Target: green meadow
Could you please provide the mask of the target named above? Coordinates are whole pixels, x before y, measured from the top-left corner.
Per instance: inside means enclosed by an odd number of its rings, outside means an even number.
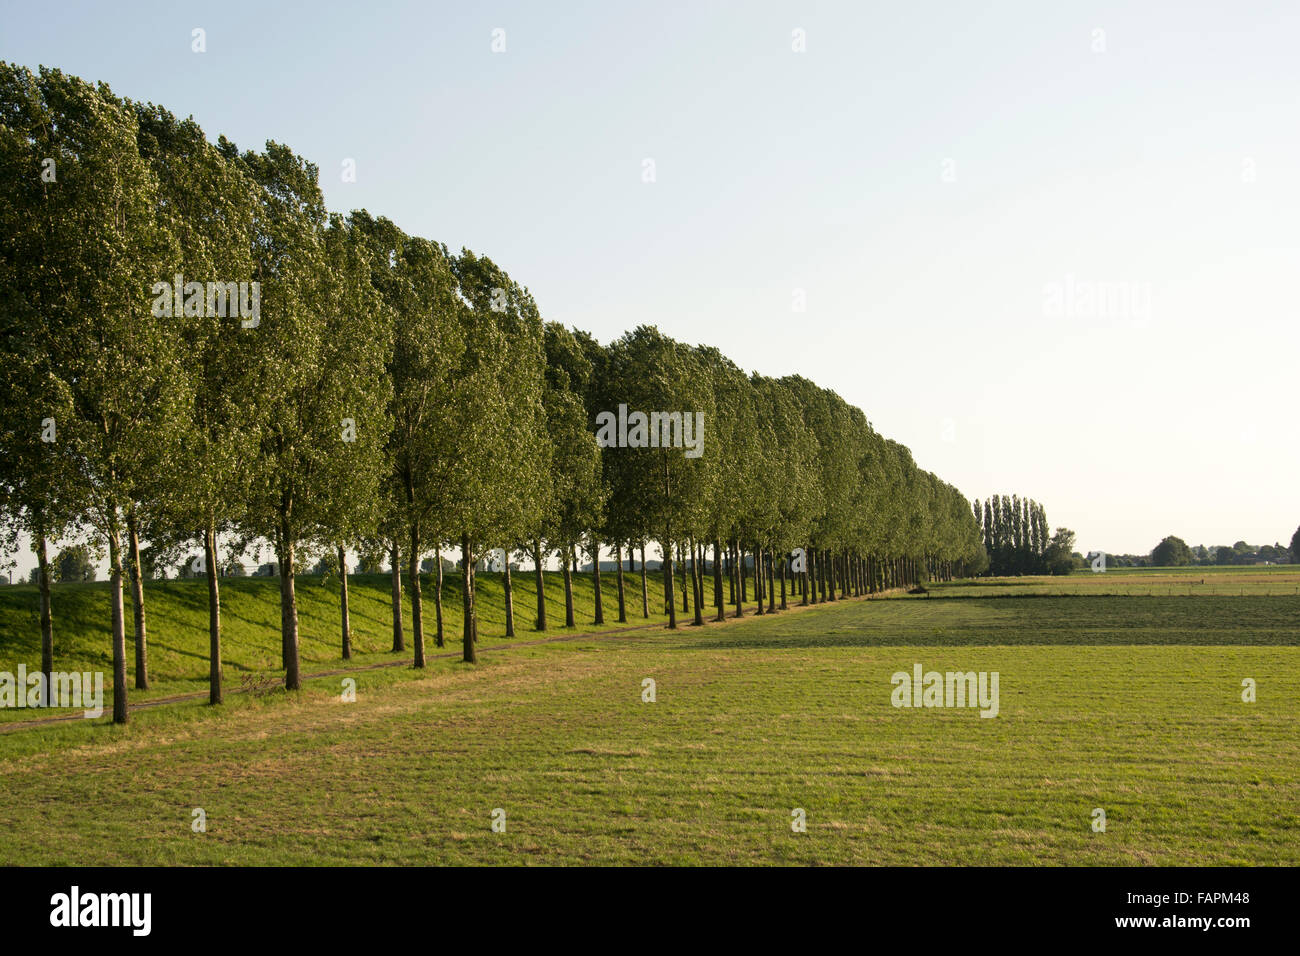
[[[1300,604],[1295,567],[1075,574],[1067,578],[991,579],[932,586],[926,595],[858,599],[759,617],[674,631],[640,618],[639,579],[629,625],[616,624],[613,575],[604,575],[607,628],[593,634],[591,578],[580,575],[578,629],[533,633],[531,574],[516,576],[517,639],[504,638],[499,577],[480,580],[480,664],[460,664],[457,578],[447,581],[448,654],[418,672],[392,652],[387,578],[357,576],[351,584],[356,659],[338,660],[337,594],[317,578],[300,581],[304,674],[319,674],[300,693],[232,694],[220,709],[190,699],[138,709],[124,728],[100,719],[29,725],[35,711],[7,711],[0,735],[0,864],[941,864],[1300,865]],[[150,657],[156,687],[132,702],[203,692],[207,665],[203,581],[149,584]],[[228,688],[236,691],[240,673],[272,674],[279,663],[275,580],[223,581]],[[105,585],[55,587],[56,667],[108,670]],[[926,670],[999,673],[998,716],[983,719],[976,708],[895,708],[892,674]],[[33,587],[0,588],[0,671],[39,661]],[[552,625],[563,623],[559,575],[547,577]],[[341,699],[344,677],[356,681],[356,702]],[[1256,700],[1243,702],[1243,681],[1254,681]],[[191,828],[201,808],[207,831]]]

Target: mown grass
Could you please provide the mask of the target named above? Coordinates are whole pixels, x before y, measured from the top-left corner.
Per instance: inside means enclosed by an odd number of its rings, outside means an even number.
[[[1300,565],[1218,566],[1167,568],[1110,568],[1104,572],[1078,571],[1062,577],[1033,576],[984,578],[952,583],[944,588],[954,595],[984,597],[1006,594],[1072,594],[1181,597],[1186,596],[1237,596],[1282,595],[1300,596]]]
[[[537,863],[782,864],[1300,864],[1300,739],[1295,730],[1300,681],[1300,604],[1282,595],[1219,599],[1074,596],[946,600],[936,597],[844,602],[794,613],[675,632],[655,629],[487,653],[477,667],[436,659],[424,673],[405,668],[357,671],[358,700],[342,703],[339,677],[313,681],[298,695],[241,696],[219,709],[188,703],[137,712],[127,728],[86,720],[0,735],[6,798],[0,805],[0,863],[215,864]],[[975,711],[891,707],[891,674],[919,662],[927,669],[999,671],[1000,714],[985,720]],[[793,809],[807,811],[807,833],[791,832]],[[1244,678],[1258,681],[1258,701],[1241,701]],[[207,812],[207,833],[191,832],[195,807]],[[490,829],[495,808],[506,811],[506,833]],[[1107,831],[1092,831],[1092,811],[1106,810]],[[644,679],[656,681],[657,701],[642,702]]]

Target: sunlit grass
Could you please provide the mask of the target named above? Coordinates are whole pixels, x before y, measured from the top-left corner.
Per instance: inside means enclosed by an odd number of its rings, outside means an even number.
[[[0,805],[0,863],[266,864],[499,863],[1299,864],[1300,740],[1296,725],[1300,664],[1300,601],[1286,597],[1042,597],[945,600],[943,587],[932,597],[861,601],[677,632],[653,629],[487,653],[476,667],[438,659],[423,673],[405,667],[356,672],[357,703],[342,703],[338,676],[311,681],[302,693],[234,698],[221,709],[190,703],[138,711],[127,728],[86,720],[0,735],[6,798]],[[1000,672],[1000,714],[985,720],[975,711],[891,707],[891,674],[917,663],[928,669]],[[208,832],[190,831],[195,806],[207,812]],[[808,832],[791,832],[791,811],[806,810]],[[1093,808],[1106,810],[1106,833],[1091,830]],[[506,811],[506,833],[490,830],[495,807]],[[1245,678],[1257,681],[1257,702],[1241,700]],[[656,681],[656,702],[642,702],[644,679]]]

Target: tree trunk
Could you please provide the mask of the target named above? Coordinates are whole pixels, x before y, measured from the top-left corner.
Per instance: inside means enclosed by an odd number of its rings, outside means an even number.
[[[713,542],[714,558],[713,576],[714,580],[714,602],[716,609],[715,621],[721,621],[725,619],[725,614],[723,601],[722,566],[720,544],[719,540],[715,538]]]
[[[643,618],[648,619],[648,589],[646,565],[646,554],[644,541],[641,546],[641,567],[640,571],[641,585],[641,592],[643,608]]]
[[[732,544],[729,541],[726,559],[726,570],[728,591],[727,604],[735,604],[735,564]]]
[[[346,560],[346,551],[343,545],[338,545],[337,551],[340,579],[341,638],[342,654],[342,659],[347,660],[351,658],[350,622],[348,596],[348,570]]]
[[[809,579],[808,548],[805,546],[804,551],[803,570],[797,573],[798,588],[800,595],[800,602],[801,606],[806,606],[810,604],[810,593],[811,591]]]
[[[765,575],[763,565],[763,551],[761,546],[756,545],[753,552],[754,558],[754,578],[756,605],[756,614],[762,615],[766,613],[764,605],[764,593]]]
[[[572,585],[572,546],[566,545],[563,550],[563,568],[566,614],[566,622],[565,626],[571,628],[575,626],[574,603]]]
[[[744,595],[741,581],[743,562],[743,558],[738,541],[733,541],[731,548],[733,558],[732,559],[733,602],[736,608],[735,617],[741,619],[744,615],[743,605],[744,601]]]
[[[536,630],[544,632],[547,628],[544,576],[540,538],[534,541],[533,556],[535,567],[535,582],[537,611],[536,618]]]
[[[624,568],[623,569],[621,543],[615,542],[615,553],[617,568],[618,623],[623,623],[627,622],[625,599]]]
[[[594,598],[595,603],[594,624],[601,625],[605,623],[604,619],[600,572],[600,544],[597,540],[592,546],[593,560],[593,576]]]
[[[208,624],[209,636],[209,705],[220,705],[223,701],[223,691],[222,682],[223,676],[220,617],[220,605],[215,521],[210,516],[204,535],[204,549],[208,588],[209,620]]]
[[[774,549],[768,549],[766,558],[768,601],[768,614],[776,613],[775,588],[775,571],[774,567],[775,555]],[[784,571],[782,571],[782,583],[784,583]],[[784,594],[782,597],[782,605],[784,605]]]
[[[138,526],[133,506],[127,510],[127,524],[129,548],[128,557],[128,573],[131,579],[134,620],[135,654],[135,689],[148,689],[147,642],[144,597],[139,548]]]
[[[463,624],[463,661],[469,663],[477,663],[475,640],[476,625],[472,589],[473,565],[469,539],[467,535],[462,535],[461,543],[462,549],[462,596],[464,617]]]
[[[45,680],[45,688],[42,698],[42,705],[48,707],[53,705],[52,681],[53,661],[53,644],[50,570],[47,551],[47,540],[44,533],[43,525],[38,525],[35,536],[39,573],[41,652],[41,667]]]
[[[478,630],[477,603],[477,569],[475,569],[471,577],[471,586],[470,590],[472,611],[473,611],[472,620],[473,636],[476,646],[480,640]]]
[[[788,609],[787,600],[787,588],[786,557],[783,553],[780,563],[780,592],[781,596],[780,605],[780,610],[784,611]]]
[[[413,667],[422,668],[426,665],[422,621],[422,601],[419,562],[419,541],[418,528],[413,521],[410,527],[410,546],[408,557],[409,586],[411,597],[413,645]]]
[[[391,591],[393,632],[392,653],[399,653],[404,651],[404,643],[401,602],[401,585],[400,552],[396,539],[394,539],[391,546],[390,556],[391,570]]]
[[[286,690],[300,690],[298,621],[295,586],[295,546],[286,523],[282,522],[281,535],[284,552],[281,557],[281,601],[284,626],[282,636]]]
[[[682,608],[683,614],[690,613],[689,596],[689,576],[692,572],[686,554],[686,542],[678,545],[677,552],[678,564],[681,570],[680,575],[683,594],[683,604]]]
[[[510,638],[515,637],[511,571],[510,570],[510,554],[509,549],[503,549],[504,556],[503,567],[503,587],[506,613],[505,636]]]
[[[671,534],[670,527],[666,534],[661,550],[664,557],[664,572],[665,602],[669,618],[668,627],[672,629],[677,629],[677,621],[674,584]]]
[[[110,557],[112,637],[112,649],[114,672],[113,699],[113,723],[127,724],[128,708],[122,577],[123,572],[118,517],[115,506],[109,522],[108,534]]]
[[[702,614],[703,592],[703,584],[699,559],[699,551],[696,542],[692,539],[690,543],[692,558],[692,584],[694,607],[694,615],[693,624],[701,627],[704,623]]]
[[[443,595],[444,573],[440,546],[435,549],[436,577],[435,605],[436,627],[435,643],[438,648],[445,647],[443,608]]]

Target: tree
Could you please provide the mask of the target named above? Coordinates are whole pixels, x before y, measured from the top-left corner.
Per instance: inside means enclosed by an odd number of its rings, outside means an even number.
[[[763,455],[772,451],[773,436],[760,434],[757,389],[743,371],[717,349],[700,346],[694,350],[694,358],[705,372],[712,393],[710,415],[706,418],[707,450],[699,460],[702,471],[700,510],[697,532],[704,543],[712,544],[714,550],[713,599],[716,620],[724,620],[727,602],[722,593],[722,548],[735,549],[742,537],[752,536],[754,522],[746,519],[760,517],[767,528],[773,528],[780,519],[758,479],[764,474],[781,478],[764,468]],[[788,395],[781,410],[799,416],[800,409],[791,407]],[[808,506],[802,498],[786,500],[793,507]],[[774,383],[767,387],[772,394],[780,387]],[[800,515],[805,534],[808,517]],[[800,436],[807,436],[800,416]],[[696,604],[703,603],[703,586]],[[697,620],[703,615],[697,605]]]
[[[807,426],[797,401],[782,381],[754,375],[751,379],[757,419],[765,423],[763,449],[766,467],[753,470],[753,475],[767,475],[765,494],[773,505],[764,529],[766,541],[772,548],[780,577],[782,611],[787,607],[786,576],[788,557],[794,548],[806,546],[812,527],[811,516],[819,511],[819,449],[815,435]],[[715,575],[719,618],[722,612],[720,570]],[[870,506],[864,501],[855,514],[870,515]],[[859,489],[870,492],[864,482]],[[720,411],[718,418],[728,417]]]
[[[113,664],[113,721],[125,724],[128,715],[122,582],[123,541],[132,508],[175,454],[183,420],[186,371],[175,323],[151,308],[150,291],[161,278],[173,274],[178,252],[159,200],[158,178],[139,154],[135,108],[116,99],[106,85],[95,86],[46,69],[38,76],[6,70],[6,83],[24,89],[28,110],[7,114],[4,126],[28,124],[19,135],[33,150],[33,169],[40,168],[39,156],[54,159],[58,187],[41,191],[38,204],[28,210],[27,235],[38,234],[47,268],[35,269],[25,291],[40,310],[39,344],[35,370],[43,379],[48,403],[60,409],[50,417],[51,441],[75,478],[62,489],[77,491],[62,498],[63,512],[84,518],[108,550]]]
[[[129,514],[136,613],[137,686],[147,686],[143,593],[137,537],[142,523],[151,539],[160,536],[174,544],[197,538],[203,549],[203,571],[208,589],[209,703],[218,705],[223,700],[218,536],[234,528],[247,495],[251,463],[257,455],[258,415],[268,406],[261,395],[268,377],[260,374],[254,346],[260,299],[251,285],[257,188],[240,163],[236,149],[223,139],[214,147],[192,119],[181,121],[161,107],[138,105],[138,148],[159,179],[162,212],[179,245],[178,272],[192,280],[203,278],[218,284],[202,309],[172,316],[182,337],[190,373],[186,416],[177,454],[155,480]]]
[[[447,540],[451,531],[442,463],[455,459],[454,434],[447,431],[444,397],[454,392],[453,371],[462,353],[455,279],[444,248],[426,240],[407,237],[388,219],[373,219],[363,211],[353,213],[350,220],[369,250],[372,281],[384,304],[392,347],[386,358],[386,374],[392,385],[389,415],[392,425],[386,450],[391,469],[388,499],[402,530],[408,565],[408,585],[411,597],[414,667],[425,667],[425,653],[420,565],[421,555]],[[436,646],[444,646],[440,587],[436,596],[437,613]]]
[[[77,582],[94,581],[96,577],[96,569],[88,547],[84,543],[67,547],[60,551],[55,560],[55,580],[59,582]]]
[[[1188,565],[1191,560],[1191,551],[1188,545],[1181,539],[1175,536],[1167,536],[1151,551],[1151,558],[1153,566],[1181,566]]]
[[[73,420],[72,395],[58,372],[60,344],[51,338],[47,322],[53,309],[62,314],[77,297],[69,287],[78,259],[59,244],[76,242],[75,218],[89,184],[76,173],[76,149],[54,134],[61,108],[59,88],[67,82],[60,74],[43,72],[39,78],[26,69],[0,62],[0,177],[6,185],[0,192],[0,377],[5,400],[0,405],[0,507],[6,512],[10,547],[19,531],[27,532],[37,559],[32,581],[40,590],[41,670],[48,682],[53,666],[52,568],[48,546],[77,522],[89,498],[69,445],[60,440],[59,429]],[[89,99],[83,85],[76,87],[83,99]]]
[[[1293,563],[1300,563],[1300,527],[1298,527],[1290,542],[1290,551]]]
[[[287,690],[299,690],[298,621],[295,582],[298,553],[306,544],[337,539],[354,514],[376,498],[387,460],[382,452],[389,435],[387,415],[391,383],[384,373],[390,332],[371,281],[369,262],[361,239],[339,216],[326,220],[315,167],[279,144],[268,143],[266,153],[244,153],[240,158],[260,187],[256,273],[262,284],[261,320],[256,338],[260,371],[270,379],[256,471],[249,496],[247,529],[272,541],[280,567],[282,655]]]
[[[1049,543],[1045,553],[1046,570],[1053,575],[1065,575],[1070,573],[1074,566],[1073,556],[1075,537],[1075,533],[1067,528],[1058,528]]]
[[[697,423],[713,418],[713,401],[708,379],[691,350],[650,326],[640,326],[610,345],[603,392],[611,399],[603,412],[616,419],[621,405],[627,408],[627,444],[609,443],[604,458],[611,494],[623,504],[611,524],[640,539],[658,538],[663,556],[664,591],[670,629],[677,627],[673,549],[694,532],[698,536],[705,487],[704,444],[700,444],[701,455],[689,458],[684,442],[688,426],[703,443],[705,434],[696,435]],[[616,423],[606,418],[603,427],[616,430]],[[646,445],[635,444],[633,438],[645,437]],[[636,517],[628,516],[629,509],[635,509]]]
[[[590,360],[574,335],[558,323],[546,323],[544,331],[545,365],[545,385],[543,396],[551,458],[546,510],[539,513],[540,523],[531,535],[534,540],[544,537],[561,558],[564,575],[566,627],[575,627],[571,564],[573,552],[583,537],[602,525],[607,492],[602,480],[602,459],[584,399],[594,373]],[[544,607],[539,596],[538,615],[540,628],[544,629]],[[599,562],[598,544],[593,554],[593,562]]]
[[[457,389],[448,397],[450,434],[457,437],[456,457],[447,462],[447,525],[458,534],[462,557],[463,660],[476,663],[477,617],[474,600],[474,564],[489,549],[524,539],[536,530],[542,513],[550,456],[544,402],[543,323],[529,292],[511,281],[491,260],[464,249],[451,263],[466,307],[459,311],[464,348],[453,374]]]

